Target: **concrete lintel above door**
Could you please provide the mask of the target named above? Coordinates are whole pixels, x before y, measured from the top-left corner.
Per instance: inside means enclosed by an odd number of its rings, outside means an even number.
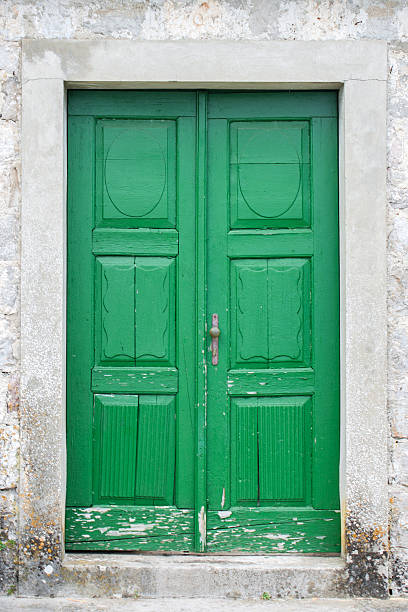
[[[156,88],[161,87],[220,88],[225,89],[251,87],[257,89],[271,89],[288,88],[289,84],[297,89],[313,89],[325,87],[336,89],[343,83],[350,80],[386,80],[386,44],[382,41],[229,41],[160,41],[96,40],[92,41],[24,40],[23,45],[24,54],[23,71],[23,80],[28,81],[32,79],[63,79],[70,87],[111,88]]]
[[[385,210],[386,44],[379,41],[266,42],[192,41],[156,42],[120,41],[23,41],[23,115],[22,298],[21,332],[22,342],[22,440],[20,512],[21,544],[20,594],[61,593],[60,580],[67,574],[62,564],[65,476],[65,241],[66,180],[65,88],[117,88],[340,89],[340,225],[341,295],[342,455],[340,471],[345,565],[336,569],[341,575],[341,592],[361,596],[387,596],[388,495],[387,490],[386,359]],[[47,554],[33,551],[39,537],[45,537]],[[324,583],[319,559],[311,558],[316,568],[315,581]],[[297,570],[291,589],[298,588],[303,574]],[[331,586],[320,595],[332,595]]]

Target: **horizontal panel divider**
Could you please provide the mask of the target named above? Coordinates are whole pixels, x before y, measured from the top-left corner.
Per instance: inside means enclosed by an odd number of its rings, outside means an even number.
[[[119,368],[111,367],[95,367],[92,372],[92,391],[98,393],[124,393],[147,394],[173,394],[178,392],[178,371],[176,368],[162,367],[131,367],[127,368],[123,367]]]
[[[151,229],[147,228],[139,229],[124,229],[98,228],[93,230],[93,235],[92,250],[95,255],[126,255],[167,256],[177,256],[178,252],[178,231],[171,229]]]
[[[257,121],[287,119],[299,122],[317,117],[337,117],[337,96],[335,91],[331,92],[324,91],[320,92],[288,91],[275,92],[273,96],[262,96],[253,91],[242,91],[234,93],[233,98],[228,92],[219,91],[210,93],[208,104],[208,119],[229,119],[235,121],[243,121],[253,119]]]
[[[278,257],[309,256],[313,255],[313,232],[310,230],[303,230],[293,229],[291,230],[258,230],[254,231],[244,230],[233,230],[228,233],[228,255],[230,258],[241,257],[258,258],[269,257]]]
[[[107,89],[89,91],[77,90],[71,91],[68,100],[69,115],[88,115],[103,119],[110,118],[129,119],[133,121],[141,120],[170,119],[177,120],[180,116],[184,117],[188,116],[195,117],[196,113],[196,92],[177,90],[179,91],[155,91],[153,104],[151,91],[119,90],[111,90]]]
[[[285,395],[310,395],[314,393],[314,371],[310,368],[298,368],[294,369],[283,369],[229,370],[228,375],[228,394],[234,396],[254,396]]]
[[[281,523],[291,522],[292,524],[298,521],[324,519],[336,519],[340,514],[339,510],[324,509],[322,510],[316,509],[311,506],[286,506],[282,504],[279,506],[258,506],[254,505],[242,506],[230,506],[230,512],[208,509],[207,520],[207,527],[211,529],[225,529],[234,525],[238,525],[242,522],[246,525],[265,525],[270,522],[274,528]]]

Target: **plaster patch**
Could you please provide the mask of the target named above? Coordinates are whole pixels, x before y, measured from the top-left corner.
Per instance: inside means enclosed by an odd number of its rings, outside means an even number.
[[[365,34],[367,27],[367,14],[364,8],[343,3],[326,0],[316,3],[311,0],[292,1],[281,2],[278,20],[278,29],[280,36],[286,39],[314,40],[331,39],[337,40],[347,38],[358,38]]]
[[[167,0],[161,5],[152,5],[147,6],[141,29],[141,37],[147,40],[181,39],[186,38],[194,39],[209,38],[234,39],[253,38],[249,26],[249,5],[245,1],[246,9],[234,7],[227,1],[208,0],[204,2],[200,0],[188,3],[177,1]]]

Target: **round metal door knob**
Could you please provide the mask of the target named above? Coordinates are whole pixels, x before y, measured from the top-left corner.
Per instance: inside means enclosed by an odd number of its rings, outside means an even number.
[[[210,329],[209,333],[212,338],[217,338],[220,334],[221,333],[219,328],[214,326]]]

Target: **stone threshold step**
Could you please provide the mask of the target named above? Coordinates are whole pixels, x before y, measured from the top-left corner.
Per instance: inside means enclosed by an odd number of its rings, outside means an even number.
[[[345,564],[339,557],[294,556],[238,556],[162,555],[73,553],[66,555],[60,572],[56,596],[104,597],[183,598],[231,598],[242,599],[267,597],[273,598],[342,597],[344,593]]]
[[[331,599],[307,600],[300,603],[293,600],[275,600],[267,601],[257,600],[235,601],[223,599],[154,599],[150,600],[108,599],[96,599],[70,597],[62,598],[27,598],[5,597],[0,599],[0,609],[4,612],[34,611],[73,612],[84,610],[91,612],[191,612],[266,612],[278,610],[282,612],[299,612],[299,604],[303,612],[344,612],[368,612],[391,610],[400,612],[408,610],[408,599],[399,599],[382,600],[368,599]]]

